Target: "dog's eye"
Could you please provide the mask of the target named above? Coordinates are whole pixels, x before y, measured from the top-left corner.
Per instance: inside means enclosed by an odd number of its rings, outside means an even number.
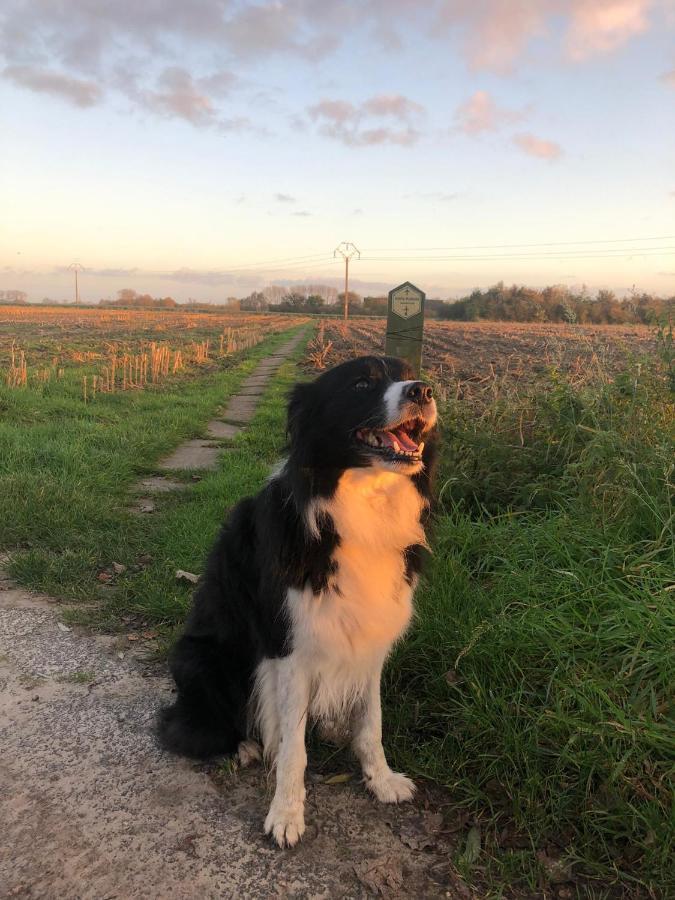
[[[356,390],[367,389],[370,387],[370,381],[366,378],[362,378],[357,381],[354,386]]]

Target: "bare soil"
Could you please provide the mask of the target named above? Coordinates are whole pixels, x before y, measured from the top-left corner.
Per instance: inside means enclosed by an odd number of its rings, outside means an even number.
[[[611,376],[624,369],[629,359],[654,352],[655,340],[651,328],[638,325],[572,325],[494,322],[463,323],[428,320],[425,325],[422,368],[450,391],[467,385],[496,380],[512,385],[533,383],[544,374],[553,370],[564,374],[564,378],[575,381]],[[385,352],[386,320],[353,319],[348,323],[327,319],[322,321],[316,341],[311,342],[306,364],[307,371],[315,372],[318,368],[312,357],[320,359],[325,369],[359,354]],[[325,355],[316,350],[331,344]]]

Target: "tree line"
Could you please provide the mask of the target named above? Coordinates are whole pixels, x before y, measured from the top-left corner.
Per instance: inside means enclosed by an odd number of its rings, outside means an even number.
[[[613,291],[601,289],[594,296],[585,288],[577,291],[558,284],[539,289],[499,282],[485,290],[477,289],[458,299],[427,298],[425,306],[426,317],[460,321],[476,321],[537,322],[593,324],[650,324],[672,318],[675,311],[675,296],[661,297],[650,293],[634,291],[620,299]],[[227,309],[254,312],[291,312],[307,314],[341,315],[344,305],[344,294],[326,290],[317,291],[322,286],[312,285],[282,293],[280,288],[274,293],[267,287],[264,292],[254,292],[243,298],[229,297],[226,304]],[[179,303],[171,297],[154,297],[127,288],[117,292],[117,300],[99,300],[101,306],[153,309],[194,308],[213,308],[219,305],[201,303],[195,300]],[[349,291],[349,308],[352,315],[387,316],[387,295],[362,296]],[[27,294],[19,291],[0,291],[0,303],[27,304]],[[45,298],[44,303],[54,302]]]
[[[665,298],[644,292],[633,292],[625,298],[618,298],[614,292],[602,289],[593,295],[585,289],[577,291],[558,285],[537,289],[518,285],[506,286],[502,281],[485,290],[477,289],[460,299],[427,298],[425,305],[426,317],[460,321],[490,320],[494,321],[608,324],[649,324],[672,316],[675,306],[675,297]],[[238,302],[241,309],[251,311],[284,311],[302,313],[340,313],[344,306],[344,293],[338,294],[335,304],[328,304],[322,296],[289,291],[278,303],[270,303],[262,292],[255,292]],[[349,291],[349,307],[352,314],[383,316],[387,315],[387,295],[361,297]]]
[[[575,291],[564,286],[550,286],[539,290],[517,285],[507,286],[500,282],[484,291],[477,289],[467,296],[444,304],[437,311],[439,318],[463,321],[491,320],[496,321],[610,324],[650,324],[672,315],[675,307],[675,296],[664,298],[644,292],[640,293],[635,291],[620,299],[610,290],[600,289],[594,297],[585,289]]]

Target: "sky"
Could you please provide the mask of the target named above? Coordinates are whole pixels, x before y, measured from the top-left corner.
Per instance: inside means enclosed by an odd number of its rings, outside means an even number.
[[[81,263],[81,299],[113,298],[121,288],[219,303],[271,284],[342,283],[344,264],[333,252],[342,241],[352,241],[362,254],[350,263],[350,286],[361,293],[379,293],[409,279],[432,296],[451,297],[503,280],[508,283],[652,291],[665,296],[675,294],[675,0],[260,0],[3,0],[0,15],[0,290],[25,290],[32,301],[73,298],[72,262]]]

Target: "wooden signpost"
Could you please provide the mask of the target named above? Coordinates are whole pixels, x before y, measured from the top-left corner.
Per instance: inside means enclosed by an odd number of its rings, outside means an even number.
[[[417,378],[420,374],[423,336],[425,293],[409,282],[405,282],[389,292],[387,325],[385,351],[386,355],[404,358],[411,364]]]

